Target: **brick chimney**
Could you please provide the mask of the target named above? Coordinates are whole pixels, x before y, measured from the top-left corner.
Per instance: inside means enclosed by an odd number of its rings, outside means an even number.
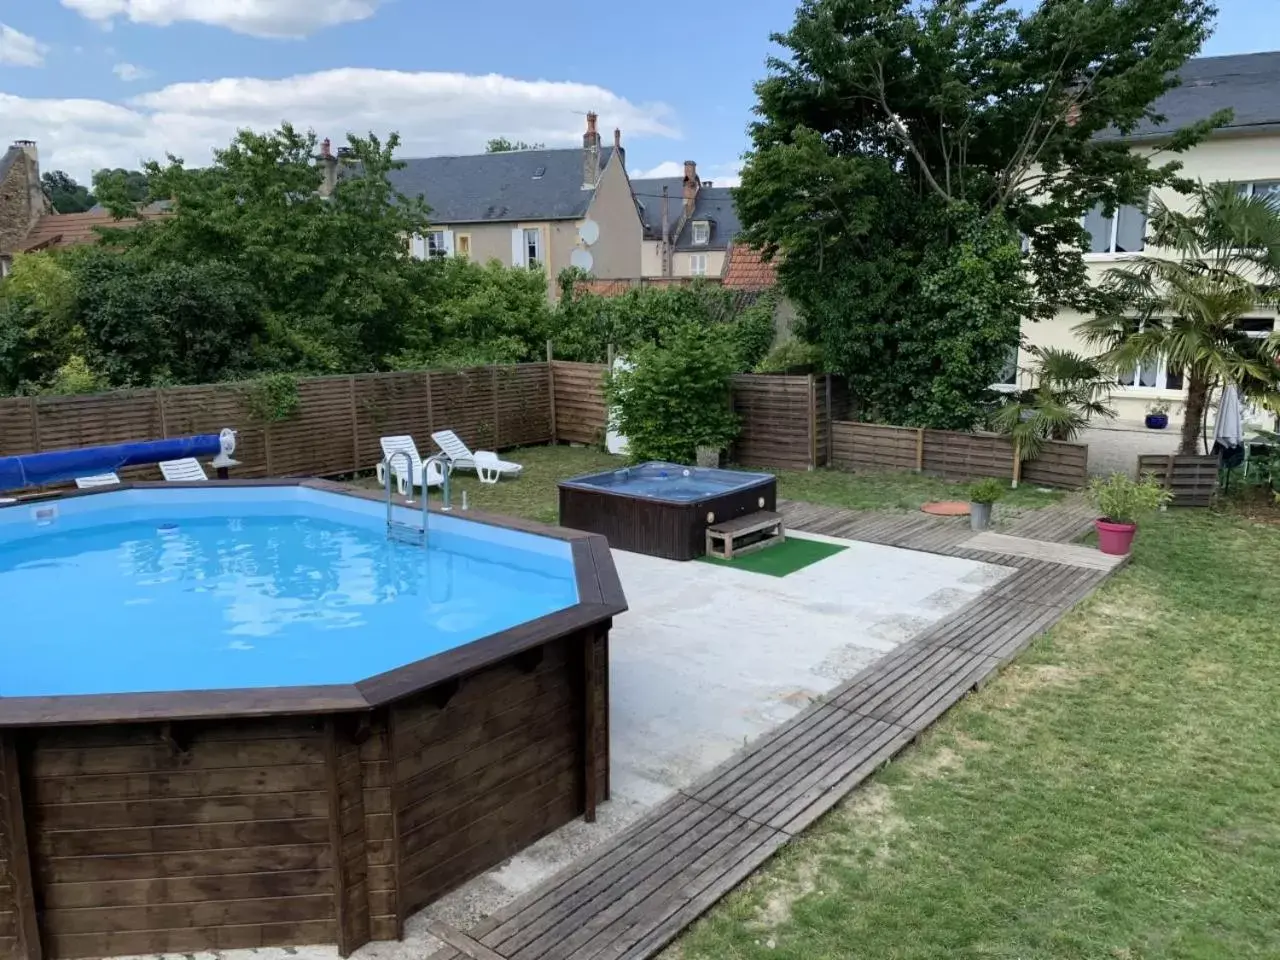
[[[600,172],[600,153],[601,139],[597,129],[598,115],[594,112],[588,112],[586,116],[587,126],[583,138],[583,189],[594,189],[598,181]]]
[[[339,162],[332,152],[331,140],[327,137],[321,142],[318,160],[323,179],[318,193],[323,197],[331,196],[337,186]]]
[[[696,162],[687,159],[684,163],[683,190],[683,214],[686,218],[692,215],[697,194],[700,184],[696,168]]]

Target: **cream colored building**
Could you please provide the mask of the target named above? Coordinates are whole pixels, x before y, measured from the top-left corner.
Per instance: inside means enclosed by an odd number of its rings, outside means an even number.
[[[488,154],[410,159],[389,176],[394,186],[406,196],[422,196],[431,209],[434,230],[411,239],[411,251],[420,258],[455,255],[544,270],[550,298],[557,296],[556,278],[563,269],[581,263],[600,280],[641,276],[643,227],[626,171],[620,131],[615,131],[613,148],[602,148],[595,114],[589,114],[582,149],[527,150]],[[590,220],[597,227],[597,237],[588,244],[581,227]]]
[[[1138,132],[1132,140],[1134,150],[1156,151],[1171,132],[1228,107],[1234,111],[1233,121],[1181,156],[1184,177],[1205,182],[1230,182],[1249,192],[1280,191],[1280,52],[1192,60],[1182,71],[1183,85],[1167,93],[1156,109],[1167,117],[1167,122]],[[1092,237],[1092,251],[1085,255],[1091,281],[1100,282],[1107,271],[1140,253],[1170,255],[1145,246],[1145,216],[1141,210],[1127,206],[1108,219],[1095,210],[1084,222]],[[1185,397],[1185,383],[1181,372],[1162,361],[1124,374],[1111,397],[1121,420],[1140,420],[1153,402],[1172,403],[1171,420],[1181,421],[1181,402]],[[1049,321],[1023,322],[1023,341],[1036,346],[1064,348],[1087,354],[1091,349],[1074,331],[1084,316],[1066,309]],[[1265,336],[1273,332],[1276,311],[1261,309],[1243,326],[1250,335]],[[1166,189],[1158,195],[1171,208],[1187,208],[1188,197]],[[1029,386],[1027,367],[1033,359],[1023,350],[1019,356],[1019,382]]]

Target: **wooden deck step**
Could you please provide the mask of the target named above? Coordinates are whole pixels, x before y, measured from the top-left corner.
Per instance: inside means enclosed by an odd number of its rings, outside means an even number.
[[[707,526],[706,531],[705,553],[710,556],[722,559],[730,559],[786,541],[782,514],[763,510]]]
[[[1072,544],[1035,540],[987,531],[978,534],[962,542],[961,546],[970,549],[1050,561],[1057,563],[1103,570],[1111,569],[1123,562],[1124,558],[1105,554],[1093,548]]]

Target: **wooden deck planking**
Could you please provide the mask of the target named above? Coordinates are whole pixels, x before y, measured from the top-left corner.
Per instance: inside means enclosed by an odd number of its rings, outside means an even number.
[[[778,506],[790,529],[916,549],[1012,567],[1014,572],[972,602],[883,657],[784,724],[774,729],[584,858],[516,900],[463,936],[502,960],[645,960],[664,948],[691,922],[761,865],[788,840],[822,816],[874,772],[1114,572],[1109,566],[1056,562],[1074,553],[1042,552],[1000,539],[992,551],[965,545],[974,537],[964,520],[912,514],[871,514],[789,501]],[[1075,504],[1040,510],[1013,525],[1061,544],[1090,519]],[[446,946],[430,960],[468,960],[479,954]]]

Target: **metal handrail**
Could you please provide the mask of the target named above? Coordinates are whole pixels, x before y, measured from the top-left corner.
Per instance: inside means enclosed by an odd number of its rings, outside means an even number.
[[[452,462],[444,453],[429,456],[423,464],[424,484],[424,505],[428,498],[426,480],[430,473],[430,464],[435,463],[439,465],[442,473],[442,512],[452,512],[450,479],[452,467]]]

